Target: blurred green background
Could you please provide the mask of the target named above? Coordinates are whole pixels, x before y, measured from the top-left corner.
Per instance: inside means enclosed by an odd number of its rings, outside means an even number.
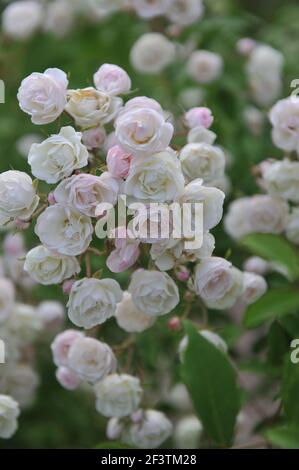
[[[206,87],[206,97],[204,103],[212,109],[215,117],[213,129],[218,135],[218,143],[231,152],[234,158],[228,173],[232,183],[231,197],[254,193],[257,189],[251,174],[251,166],[269,156],[280,155],[272,146],[268,124],[260,137],[250,135],[240,117],[249,100],[244,69],[245,61],[236,53],[235,44],[239,38],[246,36],[268,43],[282,52],[285,57],[283,97],[290,94],[290,83],[295,78],[299,78],[299,5],[297,0],[206,0],[206,13],[202,21],[184,31],[182,37],[185,41],[191,36],[197,43],[199,47],[217,52],[224,58],[225,70],[220,80]],[[0,105],[0,172],[11,168],[29,171],[27,161],[17,152],[16,143],[19,138],[28,133],[48,134],[50,128],[38,128],[31,123],[29,117],[19,110],[16,96],[21,80],[34,71],[43,71],[49,67],[59,67],[69,74],[70,88],[84,87],[92,84],[92,75],[101,64],[106,62],[118,64],[126,69],[131,77],[135,93],[158,99],[164,108],[179,116],[183,109],[176,98],[183,89],[194,84],[184,73],[184,62],[171,65],[164,74],[157,76],[138,75],[131,67],[128,59],[130,50],[136,39],[150,28],[149,24],[132,15],[117,14],[104,22],[91,25],[82,19],[70,35],[60,40],[49,34],[40,34],[25,42],[14,42],[0,37],[0,77],[6,84],[6,103]],[[41,376],[41,383],[34,406],[22,412],[19,430],[10,441],[0,441],[0,447],[23,448],[92,448],[103,440],[106,420],[95,412],[93,395],[88,392],[69,392],[62,389],[55,380],[55,370],[47,342],[42,342],[38,347],[37,366]],[[173,370],[168,371],[172,377],[176,377],[175,345],[178,341],[177,335],[168,332],[162,319],[152,332],[146,332],[138,336],[138,359],[135,365],[136,372],[141,365],[152,375],[151,389],[155,390],[155,384],[159,383],[158,366],[164,354],[173,357]],[[37,287],[34,293],[36,300],[51,298],[65,300],[59,289]],[[218,255],[225,255],[231,244],[221,228],[216,231]],[[121,340],[121,332],[109,332],[112,345]],[[28,248],[33,246],[36,240],[31,230],[27,237]],[[232,248],[232,259],[238,266],[243,260]],[[100,332],[105,337],[106,325]]]

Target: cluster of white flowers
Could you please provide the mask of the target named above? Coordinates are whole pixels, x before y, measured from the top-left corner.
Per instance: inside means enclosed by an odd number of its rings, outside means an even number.
[[[53,34],[58,37],[62,37],[69,33],[74,25],[76,19],[83,17],[92,21],[97,21],[101,22],[112,15],[118,12],[135,12],[139,18],[149,20],[156,17],[163,16],[169,21],[170,25],[176,25],[182,29],[200,20],[204,11],[203,0],[197,0],[78,0],[14,0],[4,10],[2,16],[2,27],[3,31],[7,36],[16,40],[24,40],[29,38],[39,31]]]
[[[299,99],[295,97],[290,97],[279,101],[270,109],[269,118],[272,126],[272,136],[274,144],[284,152],[284,158],[280,160],[271,159],[263,161],[257,168],[258,184],[268,194],[241,198],[232,203],[225,221],[226,230],[233,238],[237,239],[247,234],[257,232],[265,233],[284,234],[292,243],[299,244],[299,211],[298,207],[299,199],[298,195],[299,185]]]
[[[22,303],[22,291],[32,288],[34,284],[23,269],[24,259],[26,253],[22,233],[6,234],[3,243],[3,255],[0,260],[0,339],[5,350],[0,353],[4,353],[4,362],[1,366],[0,383],[0,438],[10,438],[17,429],[17,423],[16,419],[19,414],[19,407],[23,408],[28,406],[32,403],[36,389],[39,383],[39,379],[34,366],[34,354],[33,343],[44,332],[52,329],[57,330],[64,320],[64,308],[62,304],[56,301],[45,301],[36,306],[26,303]]]
[[[210,130],[213,120],[212,110],[204,107],[195,107],[186,112],[182,120],[187,142],[181,149],[173,149],[172,140],[175,135],[175,126],[157,101],[143,96],[130,99],[124,104],[120,95],[130,91],[131,81],[126,72],[116,65],[103,64],[94,76],[94,87],[69,91],[66,74],[56,68],[32,74],[22,82],[18,95],[21,109],[31,116],[33,123],[39,125],[54,122],[64,111],[75,124],[64,127],[56,134],[30,147],[28,160],[35,182],[23,172],[10,171],[1,174],[0,205],[3,225],[13,223],[19,228],[25,228],[36,219],[35,232],[41,243],[26,254],[24,269],[34,281],[44,285],[61,284],[68,299],[68,316],[72,323],[87,331],[67,330],[57,336],[52,344],[53,359],[57,367],[57,379],[62,386],[70,390],[76,389],[86,382],[93,385],[98,413],[111,418],[107,430],[108,436],[144,448],[159,446],[171,434],[172,426],[162,412],[140,408],[143,393],[139,378],[123,373],[112,348],[95,337],[98,326],[114,317],[119,327],[127,333],[138,333],[152,327],[159,317],[172,312],[181,303],[177,280],[183,283],[191,298],[198,296],[209,308],[226,310],[239,302],[245,305],[252,303],[265,292],[267,286],[262,277],[251,273],[242,273],[227,260],[213,256],[216,241],[210,231],[221,222],[225,195],[222,190],[226,158],[225,151],[215,144],[216,134]],[[130,207],[135,205],[129,224],[125,220],[120,226],[104,233],[110,240],[101,253],[96,244],[115,206],[119,209],[120,195],[125,196]],[[113,274],[133,269],[127,289],[124,293],[117,281],[92,272],[91,256],[105,257],[107,267]],[[191,230],[186,234],[184,230],[174,236],[177,215]],[[54,185],[47,195],[38,193],[38,180]],[[203,211],[202,229],[197,227],[195,207],[199,202]],[[197,235],[196,230],[202,232],[202,244],[195,248],[188,245]],[[215,344],[215,335],[208,331],[201,333]],[[108,126],[114,125],[114,132],[107,135]],[[146,263],[141,259],[144,252],[148,254]],[[193,209],[184,213],[184,207],[189,205]],[[173,204],[179,212],[171,210]]]

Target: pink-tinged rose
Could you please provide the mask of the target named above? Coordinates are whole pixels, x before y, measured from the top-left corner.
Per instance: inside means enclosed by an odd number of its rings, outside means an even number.
[[[107,156],[107,164],[108,170],[114,177],[119,178],[127,178],[130,168],[131,160],[133,158],[131,154],[122,149],[118,144],[109,149]]]
[[[53,361],[58,367],[63,366],[68,366],[68,356],[69,350],[73,343],[78,339],[84,337],[84,334],[79,331],[75,330],[69,329],[57,335],[51,345],[51,348],[53,356]]]
[[[140,254],[139,245],[140,241],[136,239],[132,233],[124,227],[118,227],[111,233],[110,238],[115,238],[114,242],[115,248],[112,252],[107,259],[107,265],[110,270],[115,273],[119,273],[124,271],[135,264]]]
[[[16,256],[21,255],[24,251],[24,239],[21,233],[17,233],[13,234],[8,234],[5,238],[3,242],[3,246],[4,252],[7,255]]]
[[[256,46],[256,41],[250,38],[245,38],[242,38],[237,42],[236,47],[238,53],[244,56],[249,56],[252,52]]]
[[[125,70],[118,66],[113,64],[103,64],[99,69],[94,75],[94,83],[97,89],[112,95],[117,95],[129,92],[131,88],[131,82],[130,78]]]
[[[57,201],[56,200],[53,192],[51,192],[49,193],[47,198],[50,205],[52,205],[56,204]]]
[[[74,390],[78,388],[81,384],[81,380],[80,379],[73,371],[66,367],[62,366],[57,369],[56,373],[56,377],[60,385],[64,388],[68,390]]]
[[[106,138],[106,132],[104,128],[100,126],[93,128],[87,130],[83,132],[82,139],[83,144],[87,147],[88,151],[89,150],[100,148],[105,144]]]
[[[119,180],[115,179],[109,172],[105,172],[100,176],[82,173],[63,180],[57,187],[54,192],[55,200],[59,203],[73,207],[77,211],[86,216],[91,217],[95,217],[96,208],[99,204],[104,203],[116,204],[119,191]]]
[[[186,114],[185,112],[185,121],[187,125],[190,129],[197,127],[203,127],[207,129],[212,125],[214,119],[212,113],[210,109],[206,107],[195,107],[190,109]]]

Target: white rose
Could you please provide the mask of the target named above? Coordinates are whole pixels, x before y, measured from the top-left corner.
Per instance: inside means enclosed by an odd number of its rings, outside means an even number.
[[[3,32],[11,38],[19,40],[26,39],[32,36],[42,24],[43,16],[43,6],[37,1],[27,0],[25,1],[15,1],[13,2],[5,8],[2,14],[2,24]]]
[[[183,26],[187,26],[197,22],[201,17],[204,11],[204,6],[202,0],[172,0],[167,11],[167,17],[175,24]]]
[[[213,145],[217,137],[217,136],[214,132],[209,129],[207,129],[203,126],[196,126],[189,131],[187,137],[187,142],[190,144],[199,143]]]
[[[36,193],[32,180],[26,173],[14,170],[10,170],[0,174],[0,226],[5,224],[14,219],[26,220],[30,218],[39,204],[39,198]]]
[[[39,384],[39,379],[37,374],[34,369],[30,365],[24,364],[17,364],[9,368],[7,375],[7,393],[13,397],[18,403],[22,407],[26,407],[32,404],[36,390]]]
[[[77,126],[84,128],[87,128],[108,123],[114,119],[122,104],[121,98],[115,97],[91,87],[88,88],[68,91],[68,101],[65,109],[75,121]]]
[[[154,323],[156,319],[144,314],[142,311],[141,311],[136,308],[132,300],[130,292],[124,292],[122,301],[117,305],[116,311],[115,315],[118,326],[127,332],[132,333],[137,332],[141,332],[151,327]]]
[[[68,315],[71,321],[77,326],[89,329],[104,322],[115,314],[116,308],[116,304],[122,300],[122,292],[118,283],[112,279],[107,279],[83,278],[73,284],[67,306],[68,308]]]
[[[63,113],[66,103],[66,98],[68,82],[66,73],[56,68],[48,69],[43,73],[34,72],[23,80],[19,89],[17,97],[19,102],[20,107],[23,111],[31,116],[32,122],[37,125],[44,125],[54,121]]]
[[[180,163],[175,153],[171,150],[166,150],[163,152],[155,153],[150,156],[145,157],[141,159],[136,158],[131,165],[127,179],[125,183],[124,190],[127,196],[130,196],[132,200],[150,202],[161,202],[172,201],[178,198],[182,195],[184,188],[184,178],[182,172]]]
[[[252,95],[257,104],[263,106],[267,106],[271,105],[281,92],[282,86],[281,76],[284,59],[282,53],[267,45],[262,44],[255,47],[250,55],[246,68],[247,73]]]
[[[42,329],[42,323],[41,318],[38,317],[35,306],[18,303],[14,305],[11,315],[10,314],[9,318],[8,326],[12,333],[20,337],[21,342],[25,344],[33,340]]]
[[[62,283],[66,279],[68,279],[80,272],[81,268],[76,258],[71,256],[65,256],[59,255],[50,251],[44,246],[41,245],[34,248],[27,253],[24,265],[24,269],[37,283],[45,285],[58,284]]]
[[[249,272],[243,272],[243,291],[240,300],[247,305],[251,304],[257,301],[260,297],[264,295],[267,290],[267,284],[264,278],[257,274]]]
[[[54,197],[57,203],[71,206],[75,210],[86,216],[95,217],[96,208],[99,204],[104,203],[116,204],[118,195],[120,188],[120,180],[116,179],[108,172],[104,172],[99,176],[88,174],[83,174],[75,175],[62,181],[56,188],[54,191]]]
[[[88,164],[88,152],[86,148],[81,142],[82,134],[70,126],[62,127],[58,135],[53,135],[39,144],[33,144],[29,152],[28,161],[31,167],[32,174],[39,179],[45,181],[50,184],[55,183],[72,174],[74,170],[84,167]]]
[[[168,403],[176,410],[184,412],[184,413],[192,411],[193,407],[190,397],[189,393],[186,387],[183,383],[177,383],[171,389],[167,391],[167,396],[166,398]]]
[[[173,268],[178,260],[181,258],[184,248],[182,240],[175,239],[171,239],[163,241],[162,242],[153,244],[150,251],[150,255],[156,266],[162,271],[167,271]]]
[[[206,187],[202,185],[203,181],[201,179],[197,179],[192,181],[192,182],[185,186],[183,195],[179,200],[180,204],[187,203],[203,203],[203,227],[204,233],[215,227],[221,220],[223,213],[223,205],[225,197],[224,193],[220,190],[216,188],[212,187]]]
[[[19,408],[18,403],[9,396],[5,395],[0,395],[0,438],[7,439],[11,438],[17,429],[18,425],[17,424],[17,418],[19,414]]]
[[[187,71],[190,77],[199,83],[207,83],[211,82],[215,80],[221,75],[223,68],[223,60],[218,54],[211,52],[203,50],[197,50],[191,54],[187,64]]]
[[[178,288],[172,279],[168,274],[157,271],[138,270],[134,272],[131,282],[128,289],[132,296],[132,300],[136,308],[148,315],[154,317],[166,314],[172,311],[180,301]]]
[[[273,127],[272,134],[272,138],[275,145],[279,148],[285,151],[290,152],[294,150],[299,154],[299,98],[294,96],[279,101],[271,108],[269,115],[270,121]]]
[[[95,384],[94,389],[96,397],[96,408],[99,413],[106,417],[122,417],[130,415],[139,407],[143,392],[138,378],[125,374],[118,375],[117,373],[109,375],[99,382]]]
[[[245,261],[243,265],[243,269],[246,271],[261,275],[261,276],[266,275],[270,268],[270,263],[262,258],[261,258],[257,256],[252,256]]]
[[[39,304],[37,308],[37,314],[41,319],[44,328],[48,328],[55,327],[59,326],[64,321],[65,315],[65,311],[64,307],[61,302],[56,301],[52,301],[44,301]]]
[[[272,198],[271,196],[265,195],[255,195],[257,196],[241,198],[235,201],[230,205],[229,210],[225,219],[225,228],[227,233],[233,238],[237,239],[247,234],[256,232],[267,233],[280,233],[285,229],[288,215],[288,207],[287,203],[281,200]]]
[[[288,240],[297,245],[299,245],[299,208],[294,207],[296,208],[293,208],[289,216],[288,217],[286,226],[285,231],[286,229],[286,236]]]
[[[7,319],[13,307],[15,299],[15,290],[14,285],[9,279],[1,278],[0,279],[0,323],[1,323]]]
[[[50,250],[63,255],[74,256],[81,254],[87,249],[92,239],[93,229],[91,219],[75,211],[68,206],[65,207],[60,204],[56,204],[48,207],[38,218],[35,229],[35,232],[39,238],[42,244],[46,246]]]
[[[74,21],[74,10],[72,6],[68,0],[55,0],[48,5],[45,14],[45,20],[43,25],[43,29],[47,32],[53,33],[56,37],[60,38],[65,36],[71,29],[73,25]]]
[[[159,104],[153,100],[143,97],[139,97],[129,101],[120,113],[115,122],[115,135],[121,147],[137,157],[141,155],[149,155],[166,149],[172,138],[174,129],[171,123],[167,122]]]
[[[175,427],[174,434],[174,438],[175,448],[180,449],[199,449],[199,444],[203,429],[202,424],[196,416],[186,416],[188,417],[181,418]]]
[[[117,95],[130,92],[131,87],[131,82],[130,78],[125,70],[118,66],[113,64],[106,64],[108,63],[102,65],[94,75],[94,83],[97,89],[105,93],[112,95]]]
[[[93,338],[82,337],[84,338],[79,338],[72,343],[68,353],[68,365],[79,377],[82,380],[93,383],[93,384],[107,376],[109,374],[115,371],[116,367],[116,360],[112,351],[108,345]]]
[[[237,298],[241,295],[243,286],[242,279],[242,274],[237,269],[233,267],[231,263],[222,258],[214,257],[210,257],[202,260],[196,267],[195,272],[194,286],[196,292],[210,308],[217,309],[224,309],[232,307],[236,302]]]
[[[154,410],[145,410],[142,421],[131,425],[125,432],[123,436],[124,441],[138,448],[145,449],[157,448],[167,439],[171,436],[172,430],[172,424],[164,413]]]
[[[161,33],[151,32],[152,33],[147,33],[138,38],[131,50],[130,57],[131,64],[138,72],[150,74],[158,74],[170,64],[174,61],[176,53],[175,45],[170,41]]]
[[[165,14],[170,4],[170,0],[129,0],[131,5],[135,10],[138,16],[142,18],[153,18],[157,16],[160,16]]]
[[[179,156],[184,174],[191,180],[198,178],[202,178],[205,183],[211,183],[216,180],[221,178],[224,174],[225,160],[224,152],[218,147],[203,143],[195,143],[186,145],[182,148]]]
[[[263,181],[265,185],[265,188],[270,194],[295,203],[299,203],[299,162],[294,162],[287,159],[282,160],[284,161],[277,161],[267,166],[263,174]]]

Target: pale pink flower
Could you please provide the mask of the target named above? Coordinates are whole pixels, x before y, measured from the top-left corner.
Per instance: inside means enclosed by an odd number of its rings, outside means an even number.
[[[195,127],[201,126],[207,129],[212,125],[214,119],[212,113],[210,109],[206,107],[194,107],[189,110],[185,115],[185,121],[188,127],[191,129]]]
[[[111,234],[110,238],[115,238],[114,245],[115,243],[115,248],[112,252],[107,259],[107,265],[109,269],[113,272],[117,273],[122,272],[134,265],[138,258],[140,254],[139,245],[140,241],[135,238],[131,232],[124,227],[117,227]]]
[[[84,334],[77,330],[69,329],[57,335],[51,345],[51,348],[53,356],[53,361],[58,367],[63,366],[68,366],[68,356],[69,350],[72,344],[79,338],[83,338]]]
[[[109,149],[107,156],[107,164],[108,170],[114,177],[119,178],[126,178],[128,175],[132,158],[133,158],[131,154],[122,149],[118,144]]]
[[[56,373],[56,377],[58,381],[62,387],[68,390],[74,390],[78,388],[81,384],[81,380],[80,379],[73,371],[66,367],[62,366],[57,369]]]
[[[112,95],[117,95],[129,92],[131,88],[131,82],[130,78],[125,70],[118,66],[113,64],[106,64],[108,63],[102,65],[94,75],[94,83],[97,89]]]

